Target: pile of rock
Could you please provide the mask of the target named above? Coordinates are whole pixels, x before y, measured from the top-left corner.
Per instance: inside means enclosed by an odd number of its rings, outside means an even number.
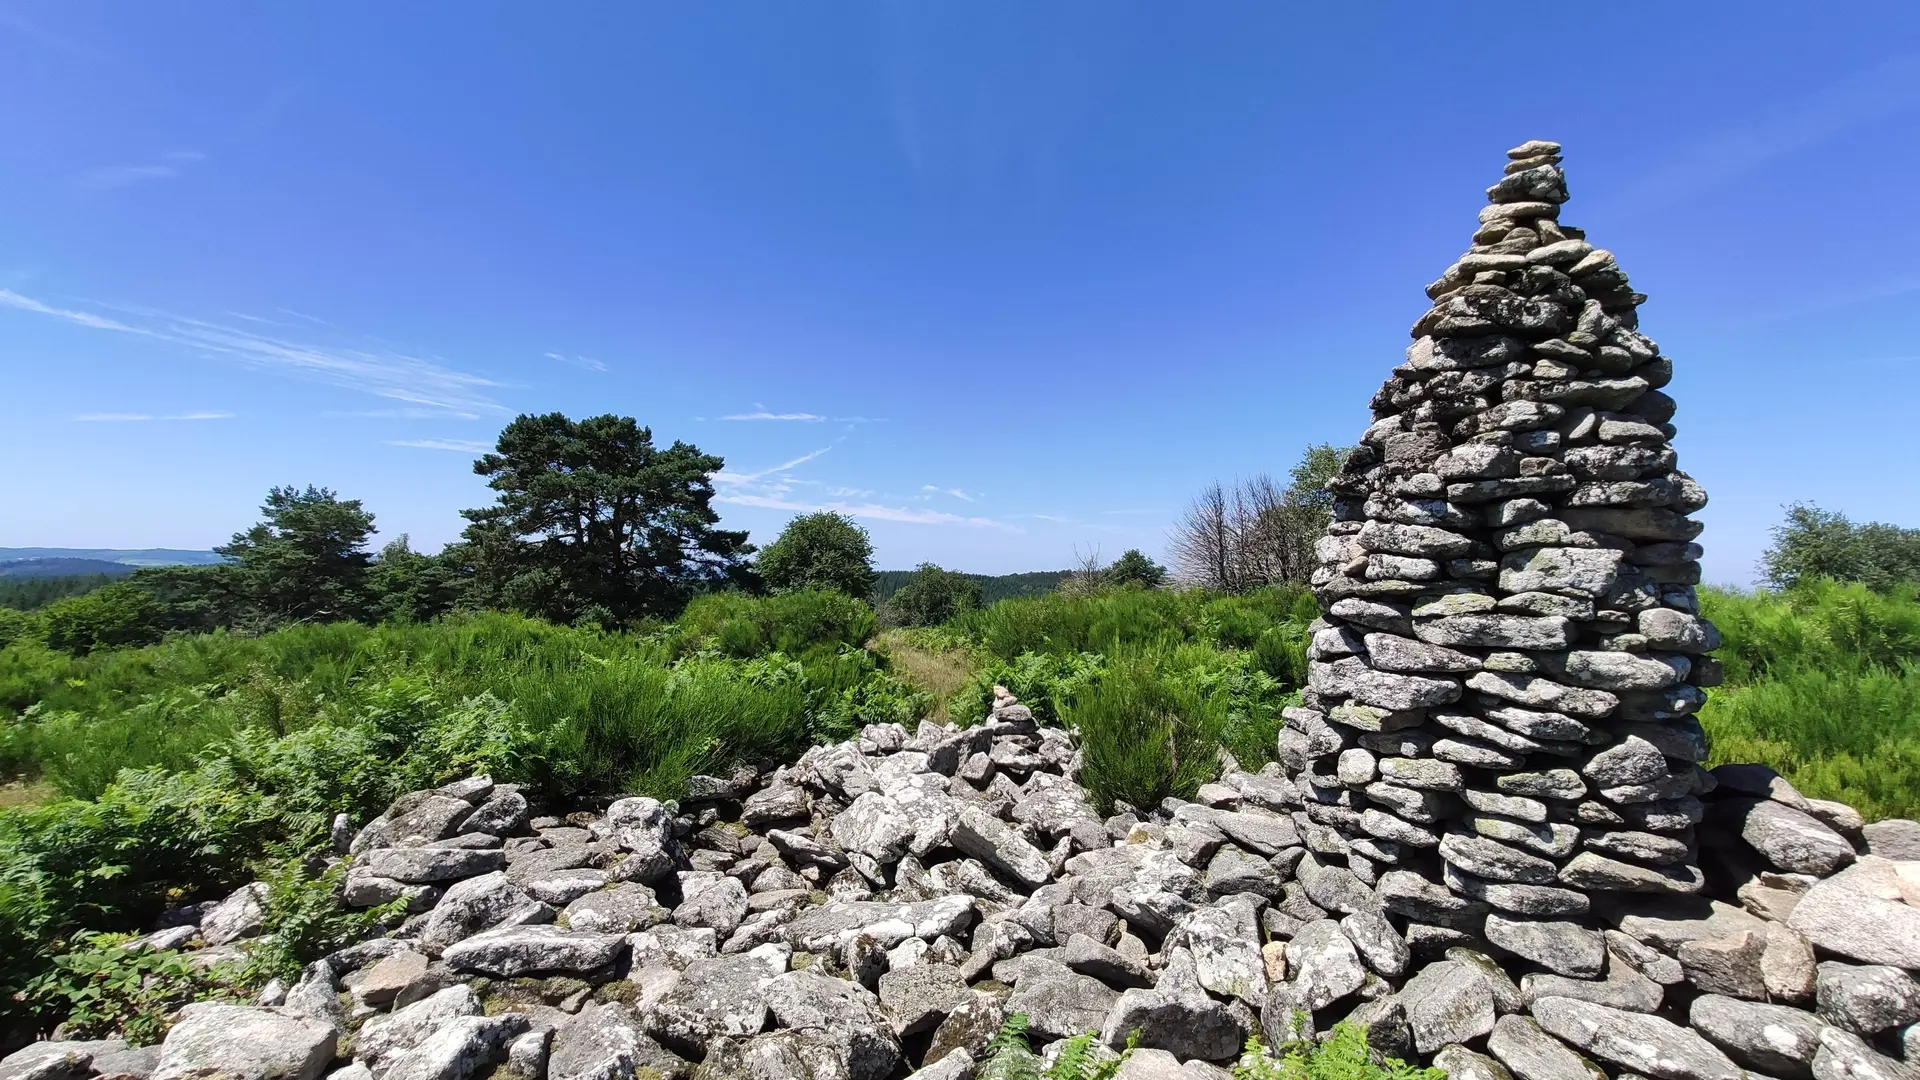
[[[1517,147],[1469,252],[1435,285],[1413,349],[1376,400],[1377,421],[1335,485],[1341,497],[1315,582],[1324,604],[1302,707],[1288,710],[1277,763],[1251,773],[1233,765],[1187,800],[1099,817],[1079,783],[1074,741],[1005,695],[976,727],[878,725],[782,768],[695,779],[683,804],[630,797],[561,814],[483,776],[406,797],[361,829],[336,822],[346,903],[410,908],[392,932],[332,955],[252,1005],[190,1005],[157,1050],[111,1042],[42,1042],[0,1062],[0,1080],[224,1075],[241,1080],[459,1080],[484,1074],[551,1080],[646,1077],[969,1080],[1004,1017],[1021,1012],[1043,1045],[1093,1031],[1109,1049],[1138,1040],[1120,1080],[1220,1079],[1252,1033],[1275,1043],[1358,1023],[1379,1051],[1441,1066],[1460,1080],[1920,1080],[1920,823],[1864,821],[1756,766],[1699,767],[1707,748],[1694,714],[1715,677],[1713,628],[1696,615],[1698,487],[1674,466],[1667,362],[1636,329],[1634,294],[1612,258],[1557,221],[1564,185],[1552,143]],[[264,928],[261,885],[176,913],[135,947],[189,947],[202,959],[241,954]]]
[[[769,774],[695,779],[696,797],[679,806],[635,798],[561,816],[532,816],[521,793],[481,778],[407,796],[362,830],[336,830],[351,859],[347,893],[360,905],[405,898],[418,910],[390,933],[334,954],[252,1006],[204,1003],[187,1007],[162,1046],[131,1051],[118,1041],[38,1043],[0,1063],[0,1080],[221,1075],[250,1080],[453,1080],[488,1073],[555,1080],[613,1077],[968,1078],[1006,1014],[1024,1012],[1042,1044],[1093,1030],[1112,1048],[1139,1037],[1125,1080],[1222,1078],[1249,1033],[1280,1040],[1347,1020],[1364,1025],[1378,1048],[1485,1080],[1577,1080],[1634,1074],[1669,1080],[1735,1080],[1743,1068],[1768,1076],[1904,1080],[1920,1052],[1920,824],[1859,825],[1752,767],[1721,767],[1721,786],[1704,826],[1727,853],[1708,883],[1736,867],[1764,865],[1727,898],[1666,897],[1608,909],[1603,971],[1588,979],[1557,975],[1494,949],[1438,942],[1408,933],[1413,925],[1468,927],[1488,910],[1407,871],[1389,871],[1375,887],[1309,851],[1295,822],[1313,790],[1273,765],[1256,774],[1231,768],[1190,801],[1099,819],[1078,784],[1072,740],[1006,698],[986,723],[969,729],[880,725]],[[261,932],[259,884],[180,912],[138,946],[186,947],[205,960],[241,954]],[[1813,859],[1847,864],[1829,877],[1807,870]]]

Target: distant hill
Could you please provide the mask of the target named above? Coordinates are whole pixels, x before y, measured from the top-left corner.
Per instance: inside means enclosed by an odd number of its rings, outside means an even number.
[[[121,577],[132,574],[137,567],[124,563],[97,559],[60,557],[42,557],[0,561],[0,578],[36,578],[90,575]]]
[[[983,604],[991,604],[1003,599],[1037,596],[1054,591],[1070,572],[1065,570],[1039,571],[996,576],[973,574],[966,575],[981,584]],[[883,602],[904,586],[914,571],[908,570],[885,570],[876,573],[876,594],[878,602]]]
[[[41,547],[11,548],[0,547],[0,563],[28,560],[61,559],[94,560],[136,567],[163,565],[203,565],[220,563],[223,559],[213,551],[157,548],[139,549],[84,549]],[[58,571],[62,573],[94,572],[90,571]]]

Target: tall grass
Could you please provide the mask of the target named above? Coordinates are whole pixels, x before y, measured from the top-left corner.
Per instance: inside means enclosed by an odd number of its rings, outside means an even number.
[[[1846,801],[1869,819],[1920,816],[1920,667],[1908,662],[1897,669],[1870,666],[1858,672],[1793,669],[1744,686],[1724,687],[1713,694],[1701,717],[1712,743],[1714,762],[1762,762],[1778,770],[1808,796]]]
[[[1860,585],[1813,580],[1786,591],[1702,590],[1703,610],[1722,631],[1726,683],[1712,694],[1700,717],[1711,741],[1714,762],[1760,762],[1777,769],[1808,795],[1847,802],[1868,817],[1920,816],[1920,605],[1911,586],[1879,594]]]
[[[1080,736],[1084,760],[1081,780],[1102,812],[1109,812],[1117,798],[1143,808],[1153,808],[1169,795],[1188,798],[1218,770],[1217,753],[1228,721],[1225,696],[1205,693],[1192,684],[1165,678],[1157,666],[1145,658],[1131,657],[1110,666],[1098,679],[1090,680],[1070,693],[1061,706],[1062,717]]]

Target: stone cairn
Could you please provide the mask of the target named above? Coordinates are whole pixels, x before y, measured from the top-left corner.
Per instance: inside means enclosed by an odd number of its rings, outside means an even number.
[[[1231,761],[1192,797],[1101,815],[1082,785],[1076,739],[1003,693],[974,726],[877,724],[792,762],[693,778],[678,804],[638,797],[540,803],[484,776],[405,795],[369,822],[337,818],[330,864],[346,863],[340,902],[362,908],[404,901],[408,913],[244,1004],[204,1000],[181,1008],[161,1045],[60,1036],[0,1058],[0,1080],[976,1080],[1003,1019],[1021,1013],[1042,1057],[1091,1031],[1109,1054],[1136,1045],[1114,1080],[1225,1080],[1250,1034],[1275,1044],[1353,1023],[1378,1051],[1441,1068],[1458,1080],[1920,1080],[1920,822],[1866,822],[1846,805],[1806,798],[1764,766],[1699,767],[1705,740],[1693,716],[1715,675],[1713,629],[1695,615],[1697,485],[1674,468],[1666,362],[1634,326],[1638,302],[1611,257],[1556,220],[1565,191],[1553,143],[1518,147],[1468,252],[1435,286],[1408,360],[1376,398],[1376,421],[1335,486],[1341,497],[1314,583],[1324,603],[1304,706],[1288,710],[1277,761],[1250,773]],[[175,949],[198,966],[244,959],[268,931],[269,886],[258,882],[172,911],[129,948]]]
[[[1416,942],[1486,941],[1564,976],[1595,976],[1606,958],[1595,909],[1630,894],[1699,892],[1694,830],[1714,780],[1701,766],[1707,742],[1694,715],[1719,677],[1716,630],[1698,614],[1699,524],[1687,516],[1707,503],[1702,487],[1676,466],[1670,362],[1638,328],[1638,294],[1612,255],[1557,219],[1568,196],[1557,143],[1533,141],[1510,150],[1504,177],[1490,189],[1471,248],[1426,289],[1434,304],[1412,327],[1413,346],[1372,401],[1374,420],[1330,487],[1338,498],[1311,583],[1326,615],[1315,627],[1305,704],[1288,712],[1283,758],[1306,782],[1301,826],[1315,854],[1390,892],[1446,889],[1408,928]]]

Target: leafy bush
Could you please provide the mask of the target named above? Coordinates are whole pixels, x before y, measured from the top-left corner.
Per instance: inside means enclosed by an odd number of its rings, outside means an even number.
[[[892,626],[933,626],[949,622],[962,613],[979,609],[981,604],[981,586],[979,581],[966,574],[945,570],[929,562],[918,566],[904,586],[890,596],[883,607],[887,623]]]
[[[674,625],[681,652],[712,651],[725,656],[748,658],[775,652],[796,655],[823,644],[859,648],[874,635],[878,623],[872,607],[863,600],[833,591],[807,589],[768,597],[756,597],[736,592],[713,594],[694,600]]]
[[[376,908],[354,909],[344,906],[340,899],[348,866],[339,862],[316,876],[310,873],[304,859],[289,858],[263,876],[267,889],[263,910],[262,934],[249,958],[251,973],[257,982],[273,976],[291,981],[310,963],[373,935],[385,923],[398,920],[408,903],[404,898]]]
[[[235,964],[201,967],[177,951],[124,948],[125,935],[81,933],[75,936],[71,952],[52,958],[51,969],[37,978],[27,992],[31,999],[65,1016],[64,1024],[71,1038],[90,1039],[119,1035],[134,1047],[149,1045],[162,1041],[178,1008],[197,1000],[237,1000],[233,987],[243,979]]]
[[[1130,1038],[1126,1049],[1118,1054],[1108,1052],[1098,1044],[1096,1034],[1087,1033],[1062,1040],[1052,1065],[1042,1068],[1042,1059],[1032,1051],[1026,1036],[1029,1020],[1026,1013],[1015,1013],[1006,1017],[1001,1027],[982,1052],[981,1065],[977,1074],[978,1080],[1111,1080],[1131,1055],[1136,1039]]]
[[[850,518],[829,510],[797,516],[789,522],[777,539],[760,552],[754,566],[768,587],[776,593],[815,589],[835,591],[864,600],[872,597],[876,578],[871,564],[872,546],[868,533]]]
[[[1896,669],[1874,668],[1858,673],[1795,669],[1743,686],[1727,686],[1714,691],[1700,717],[1711,738],[1712,762],[1762,762],[1778,770],[1807,796],[1840,800],[1858,809],[1868,819],[1920,816],[1920,665],[1909,662]]]
[[[1342,1022],[1335,1025],[1330,1038],[1322,1044],[1309,1039],[1292,1041],[1270,1053],[1258,1035],[1249,1038],[1244,1055],[1233,1070],[1234,1080],[1445,1080],[1446,1074],[1440,1069],[1413,1067],[1399,1059],[1383,1057],[1370,1048],[1365,1030],[1357,1025]]]
[[[49,647],[77,654],[86,654],[98,649],[144,644],[160,639],[159,606],[145,590],[129,582],[118,582],[81,595],[69,597],[50,604],[39,613],[42,630]]]

